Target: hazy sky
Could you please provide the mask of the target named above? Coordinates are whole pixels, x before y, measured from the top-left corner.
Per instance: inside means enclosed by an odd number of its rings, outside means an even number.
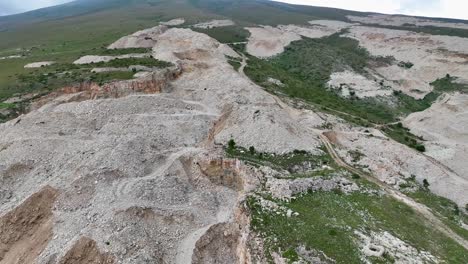
[[[278,0],[278,1],[296,4],[300,4],[333,7],[361,11],[370,11],[384,13],[396,13],[412,15],[439,17],[447,17],[464,19],[468,19],[468,0]],[[71,1],[69,0],[0,0],[0,15],[4,15],[22,12],[43,7],[44,7]]]

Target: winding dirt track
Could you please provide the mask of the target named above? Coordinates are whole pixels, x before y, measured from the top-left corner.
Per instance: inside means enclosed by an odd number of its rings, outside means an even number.
[[[430,225],[447,236],[451,238],[467,250],[468,250],[468,241],[456,233],[446,225],[437,217],[432,212],[428,207],[415,201],[409,197],[374,177],[373,176],[351,166],[341,159],[342,158],[338,155],[329,139],[323,133],[325,132],[315,129],[313,131],[317,134],[330,155],[338,165],[360,176],[382,188],[388,195],[412,208],[417,213],[424,217]],[[238,71],[241,76],[250,80],[243,70],[247,65],[247,57],[241,52],[242,59],[241,66]],[[447,169],[446,166],[441,164],[437,161],[428,157],[429,160],[439,164],[442,169]],[[280,101],[284,104],[278,97],[276,101]]]
[[[363,172],[349,165],[339,157],[330,141],[322,132],[323,131],[316,131],[328,152],[336,163],[340,166],[362,177],[371,182],[376,184],[380,187],[389,195],[395,199],[411,207],[416,212],[422,216],[435,228],[439,231],[443,233],[454,240],[462,246],[468,251],[468,241],[463,238],[453,231],[447,226],[438,218],[433,214],[429,208],[422,204],[418,203],[409,197],[388,185],[379,180],[371,175]]]

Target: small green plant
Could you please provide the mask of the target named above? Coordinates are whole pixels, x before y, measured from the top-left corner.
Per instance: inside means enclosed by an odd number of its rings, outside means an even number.
[[[416,151],[417,150],[420,152],[425,152],[426,150],[425,146],[421,144],[417,144],[419,145],[416,145],[415,149],[416,147]]]
[[[423,187],[427,189],[427,187],[428,189],[430,185],[427,179],[424,179],[423,182]]]
[[[253,155],[256,153],[255,147],[254,146],[250,146],[249,149],[250,154]]]
[[[355,173],[352,175],[352,179],[360,179],[361,178],[360,175],[359,175]]]
[[[459,205],[454,205],[454,214],[458,216],[459,214],[460,216],[460,210],[458,206]]]
[[[404,68],[409,69],[413,67],[415,65],[411,62],[407,62],[401,61],[402,62],[398,63],[398,66]]]
[[[283,257],[293,262],[298,261],[299,261],[299,257],[297,253],[294,249],[291,248],[289,249],[283,253]]]
[[[234,140],[235,139],[230,139],[228,142],[228,149],[230,150],[234,150],[236,146],[236,144]]]
[[[465,207],[465,211],[467,211],[468,213],[468,204],[466,204]]]

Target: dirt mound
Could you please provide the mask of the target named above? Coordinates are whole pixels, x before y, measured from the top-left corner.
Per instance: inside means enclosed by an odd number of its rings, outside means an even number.
[[[4,215],[0,219],[0,263],[13,264],[33,263],[36,259],[46,247],[48,242],[52,239],[52,209],[58,193],[56,190],[50,187],[49,186],[34,194],[12,211]]]
[[[192,264],[219,263],[228,263],[232,264],[239,263],[239,258],[237,252],[240,241],[240,229],[237,224],[227,224],[224,223],[220,224],[214,225],[197,241],[192,258]]]
[[[132,34],[133,35],[123,37],[118,40],[109,46],[107,47],[110,49],[137,48],[151,48],[155,45],[157,36],[164,32],[169,28],[166,26],[157,26],[152,28],[139,31]]]
[[[66,254],[60,261],[59,264],[111,264],[115,263],[115,258],[111,255],[107,253],[101,253],[94,240],[86,237],[81,237],[75,244]]]

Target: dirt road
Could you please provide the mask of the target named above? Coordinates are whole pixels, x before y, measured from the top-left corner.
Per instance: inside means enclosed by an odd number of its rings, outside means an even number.
[[[362,177],[371,182],[376,184],[380,187],[389,195],[399,201],[411,207],[416,212],[422,216],[435,228],[446,235],[454,240],[466,249],[468,250],[468,241],[463,238],[454,232],[432,213],[430,209],[424,205],[418,203],[409,197],[388,185],[379,180],[371,175],[361,171],[351,166],[341,159],[335,150],[332,144],[328,138],[324,135],[322,131],[316,131],[328,152],[336,163],[340,166]]]

